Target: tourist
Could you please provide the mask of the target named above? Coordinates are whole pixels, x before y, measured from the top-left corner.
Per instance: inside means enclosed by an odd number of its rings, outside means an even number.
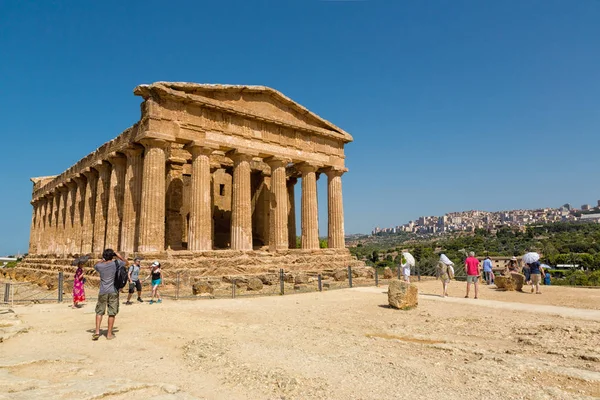
[[[522,270],[522,272],[525,277],[525,281],[527,284],[531,284],[531,273],[530,264],[525,264]]]
[[[161,265],[158,261],[154,261],[151,266],[151,274],[145,279],[151,278],[152,290],[152,296],[149,304],[153,304],[155,297],[157,298],[156,303],[162,303],[162,300],[158,288],[162,282],[161,269]]]
[[[465,261],[465,270],[467,274],[467,285],[465,298],[469,298],[470,287],[472,282],[474,285],[474,298],[477,299],[478,297],[478,282],[480,273],[481,265],[479,261],[475,256],[474,252],[470,252],[469,255]]]
[[[541,294],[540,289],[540,285],[542,278],[545,274],[544,268],[542,266],[537,260],[536,262],[528,264],[527,265],[530,272],[531,292],[532,293],[535,291],[536,294]]]
[[[133,294],[137,288],[137,301],[141,303],[143,301],[141,297],[142,285],[139,279],[139,275],[141,267],[140,265],[141,257],[135,257],[133,265],[130,266],[128,272],[128,280],[129,284],[128,295],[125,305],[130,305],[133,303],[130,301]]]
[[[108,328],[106,338],[110,340],[114,339],[113,328],[116,316],[119,310],[119,292],[115,287],[115,277],[117,265],[122,268],[128,265],[128,261],[124,260],[122,256],[110,249],[104,249],[102,256],[102,261],[96,264],[93,268],[100,274],[100,284],[98,298],[95,311],[96,315],[96,323],[95,332],[92,337],[92,340],[98,340],[100,333],[100,326],[104,315],[108,308]]]
[[[448,258],[445,254],[441,254],[438,262],[437,271],[439,279],[442,281],[443,287],[443,292],[442,297],[448,297],[448,285],[450,280],[453,276],[453,264]]]
[[[483,267],[484,277],[487,285],[490,285],[494,283],[493,266],[492,262],[489,256],[486,256],[486,257],[483,262]]]
[[[510,260],[508,264],[507,269],[505,272],[505,275],[510,276],[513,272],[517,273],[518,271],[518,266],[517,259],[514,255]]]
[[[73,303],[72,308],[80,308],[82,302],[86,301],[85,294],[85,289],[84,285],[86,280],[84,276],[83,265],[88,261],[88,257],[84,256],[76,259],[73,263],[73,265],[78,265],[74,276],[72,297],[73,295]]]

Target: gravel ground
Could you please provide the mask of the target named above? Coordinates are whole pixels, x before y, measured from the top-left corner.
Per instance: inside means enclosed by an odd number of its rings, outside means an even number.
[[[578,309],[598,309],[598,291],[557,287],[546,288],[543,295],[498,291],[484,285],[479,300],[464,299],[464,283],[451,282],[451,300],[428,295],[421,296],[419,307],[408,311],[388,309],[385,288],[359,288],[283,296],[195,301],[166,301],[162,304],[122,306],[116,325],[116,340],[92,342],[94,303],[79,309],[71,309],[65,304],[41,304],[13,307],[14,313],[0,313],[0,329],[10,329],[12,336],[0,343],[0,399],[128,399],[136,396],[151,399],[355,399],[587,399],[600,397],[600,320],[592,312],[586,319],[578,317]],[[442,286],[439,282],[423,281],[417,285],[423,293],[437,294]],[[573,315],[556,315],[549,305],[573,307]],[[19,331],[14,333],[15,317],[19,320]],[[532,304],[526,312],[520,303]]]

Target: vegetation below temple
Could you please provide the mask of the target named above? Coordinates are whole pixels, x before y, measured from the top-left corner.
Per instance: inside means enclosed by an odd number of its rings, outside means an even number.
[[[540,252],[550,265],[565,264],[578,264],[588,272],[600,270],[600,224],[586,223],[555,223],[528,227],[524,232],[506,227],[494,232],[478,230],[471,234],[464,233],[432,238],[420,238],[406,233],[359,237],[350,247],[350,252],[360,260],[364,260],[370,265],[381,267],[397,265],[400,261],[399,256],[401,250],[406,249],[413,254],[419,265],[425,270],[433,268],[437,264],[439,253],[444,253],[459,266],[463,262],[468,251],[473,251],[479,256],[519,256],[530,250]],[[578,275],[580,280],[584,279]]]

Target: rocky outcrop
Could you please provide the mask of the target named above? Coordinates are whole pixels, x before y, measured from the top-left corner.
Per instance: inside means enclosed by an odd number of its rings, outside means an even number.
[[[418,304],[418,290],[416,286],[396,279],[390,281],[388,289],[388,303],[392,308],[404,310],[416,307]]]
[[[387,279],[391,279],[395,276],[394,275],[392,271],[389,267],[385,267],[384,270],[384,278]]]
[[[248,279],[247,288],[247,290],[252,291],[259,291],[263,289],[263,284],[261,280],[255,277],[252,277]]]
[[[214,287],[208,283],[206,282],[198,282],[194,284],[193,283],[192,290],[193,294],[196,295],[212,295],[214,292]]]
[[[511,275],[511,279],[513,280],[515,289],[517,291],[522,291],[522,289],[525,283],[525,276],[522,274],[514,272],[512,272]]]

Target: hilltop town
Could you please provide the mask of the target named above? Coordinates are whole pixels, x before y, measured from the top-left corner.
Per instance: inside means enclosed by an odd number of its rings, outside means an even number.
[[[373,235],[405,233],[424,234],[439,234],[449,232],[473,232],[477,229],[484,229],[492,231],[502,226],[507,226],[524,230],[526,225],[559,222],[575,222],[580,221],[600,223],[600,199],[595,207],[585,203],[580,209],[574,208],[568,203],[558,208],[545,208],[530,210],[514,210],[490,212],[474,210],[448,213],[442,216],[422,216],[415,220],[402,225],[384,228],[377,227],[370,233]]]

